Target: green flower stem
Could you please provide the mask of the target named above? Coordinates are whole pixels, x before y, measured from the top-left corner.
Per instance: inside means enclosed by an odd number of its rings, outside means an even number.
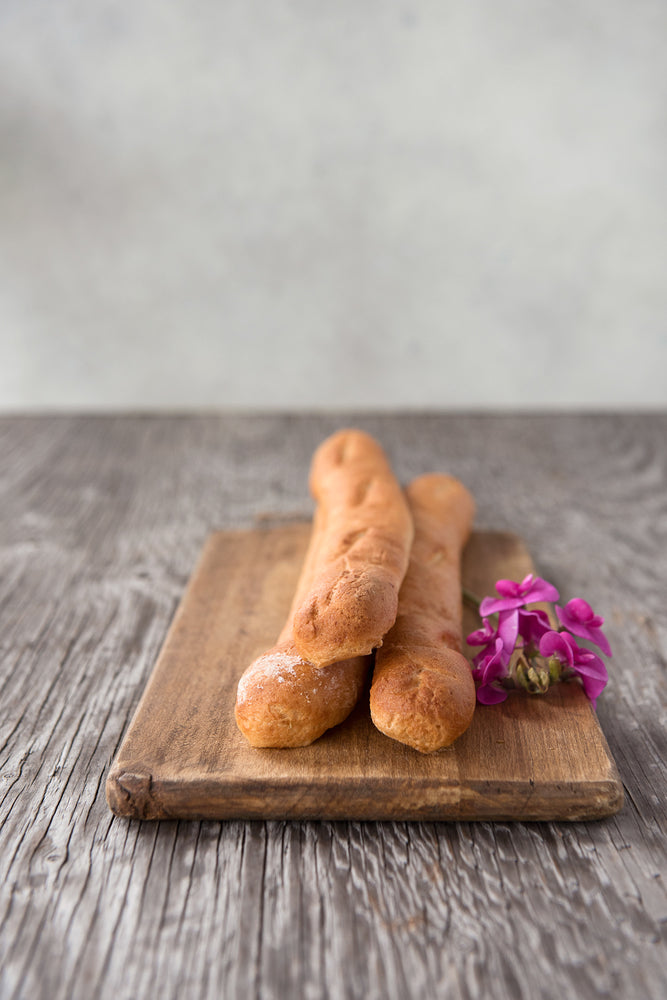
[[[479,610],[481,603],[481,599],[466,587],[462,587],[462,597],[464,602],[479,614]]]

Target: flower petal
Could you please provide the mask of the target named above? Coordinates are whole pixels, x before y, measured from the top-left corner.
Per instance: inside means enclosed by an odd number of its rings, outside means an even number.
[[[483,618],[483,628],[471,632],[467,637],[467,643],[474,646],[478,646],[486,645],[490,643],[495,643],[497,636],[497,629],[493,628],[487,618]]]
[[[499,679],[506,677],[508,673],[507,666],[510,657],[505,653],[501,638],[497,638],[495,646],[495,651],[480,654],[474,659],[475,668],[473,671],[473,678],[483,684],[487,684]]]
[[[544,634],[540,640],[539,647],[540,654],[546,658],[555,655],[566,665],[572,666],[574,662],[574,653],[573,649],[574,641],[568,642],[568,637],[566,633],[561,633],[554,631],[549,631]]]
[[[528,590],[524,591],[524,599],[525,603],[534,603],[546,601],[551,602],[559,599],[559,592],[550,582],[538,577],[533,579]]]
[[[519,627],[519,609],[506,610],[499,613],[498,634],[501,640],[508,659],[511,655],[514,649],[518,635]]]
[[[598,627],[603,624],[604,619],[595,615],[591,606],[583,598],[572,598],[565,606],[564,610],[569,617],[589,626]]]
[[[523,597],[512,597],[500,598],[486,597],[481,601],[479,611],[481,616],[486,616],[506,610],[510,610],[524,606],[524,602]]]
[[[612,652],[608,641],[600,627],[604,619],[593,614],[592,608],[583,599],[575,598],[567,603],[563,608],[556,606],[556,613],[561,624],[576,636],[589,640],[608,656],[612,657]]]
[[[506,579],[501,579],[496,582],[496,591],[500,596],[496,598],[492,597],[485,597],[480,604],[480,614],[484,616],[525,606],[530,603],[558,600],[559,594],[556,588],[547,581],[532,574],[528,574],[520,583]]]
[[[593,703],[595,708],[597,698],[604,689],[608,681],[608,675],[603,663],[596,656],[599,666],[592,666],[589,664],[575,663],[573,668],[580,678],[585,692],[587,696]]]
[[[496,589],[497,593],[504,597],[511,598],[517,598],[522,596],[522,587],[529,586],[532,581],[532,573],[520,583],[507,579],[501,579],[496,582]]]
[[[479,703],[486,705],[498,704],[506,699],[508,695],[507,691],[486,684],[477,689],[477,699]]]
[[[518,632],[527,644],[533,642],[538,643],[541,638],[546,632],[551,631],[553,627],[546,612],[540,609],[534,609],[532,610],[519,610],[518,615]]]
[[[496,649],[493,655],[489,657],[488,661],[485,665],[483,679],[487,682],[505,677],[508,673],[507,666],[509,659],[505,652],[501,639],[496,640]]]

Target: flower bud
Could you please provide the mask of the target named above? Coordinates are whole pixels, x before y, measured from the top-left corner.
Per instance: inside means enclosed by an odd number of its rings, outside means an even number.
[[[549,678],[551,683],[556,683],[561,679],[562,667],[561,661],[557,657],[553,656],[548,661]]]
[[[521,657],[517,663],[516,670],[516,680],[518,684],[526,689],[530,693],[535,694],[539,693],[542,694],[548,690],[550,683],[550,670],[545,661],[540,658],[536,658],[530,662]]]

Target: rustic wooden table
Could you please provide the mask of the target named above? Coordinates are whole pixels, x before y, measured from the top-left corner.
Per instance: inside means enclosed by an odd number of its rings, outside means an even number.
[[[0,994],[1,998],[281,998],[571,997],[663,998],[667,991],[665,852],[665,664],[667,656],[667,415],[535,416],[347,416],[7,417],[0,420],[2,491],[2,666],[0,808]],[[542,571],[569,596],[584,595],[606,618],[614,654],[611,682],[599,702],[599,716],[626,788],[625,809],[612,819],[586,824],[267,822],[140,822],[113,818],[104,799],[104,780],[206,535],[215,528],[249,527],[263,517],[310,515],[305,476],[315,444],[339,426],[355,423],[381,439],[403,480],[430,469],[448,470],[462,478],[478,497],[478,526],[521,532]]]

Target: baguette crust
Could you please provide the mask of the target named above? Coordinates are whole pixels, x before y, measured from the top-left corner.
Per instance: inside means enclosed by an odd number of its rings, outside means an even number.
[[[449,745],[463,733],[472,720],[476,695],[470,666],[462,654],[460,557],[471,528],[474,512],[474,499],[461,483],[449,476],[430,474],[414,480],[406,491],[415,525],[415,535],[408,571],[401,587],[397,620],[377,654],[370,696],[371,715],[374,723],[383,733],[425,754]]]
[[[365,685],[371,661],[368,657],[351,658],[322,669],[304,660],[297,651],[292,639],[292,624],[294,612],[310,589],[317,571],[320,546],[325,530],[323,514],[318,510],[315,515],[310,541],[289,615],[275,646],[257,658],[245,671],[238,684],[235,714],[237,725],[250,744],[256,747],[296,747],[309,745],[327,730],[343,721],[354,707]]]
[[[328,438],[315,452],[311,468],[310,487],[324,525],[312,585],[295,611],[293,622],[293,639],[298,651],[304,659],[320,667],[348,658],[368,654],[381,645],[384,637],[396,619],[399,589],[407,568],[414,529],[408,505],[383,451],[374,439],[361,431],[343,430]]]
[[[237,725],[250,744],[256,747],[294,747],[307,746],[329,729],[345,720],[356,704],[364,688],[369,671],[370,658],[359,657],[332,664],[325,668],[318,668],[302,659],[291,640],[277,645],[254,661],[244,673],[238,686],[235,714]]]

